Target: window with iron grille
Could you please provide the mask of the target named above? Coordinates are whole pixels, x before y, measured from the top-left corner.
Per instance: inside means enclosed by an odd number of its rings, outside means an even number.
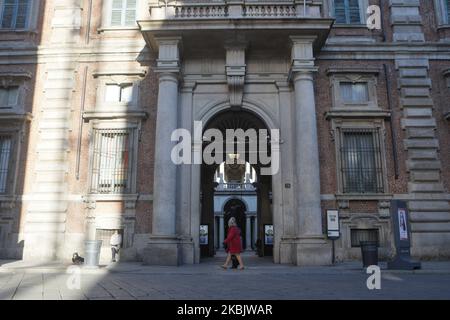
[[[334,0],[334,15],[337,24],[361,24],[360,0]]]
[[[111,238],[115,232],[116,231],[118,231],[121,236],[122,234],[122,240],[123,238],[123,229],[96,229],[96,240],[101,240],[102,242],[102,247],[110,247],[110,242]],[[122,247],[123,245],[123,239],[122,241]]]
[[[379,129],[342,129],[340,148],[341,172],[341,177],[343,193],[355,193],[359,194],[374,193],[384,193],[381,144]]]
[[[111,26],[132,26],[135,24],[136,20],[137,0],[112,0],[111,24]]]
[[[351,229],[351,246],[354,247],[359,247],[361,246],[360,242],[376,242],[379,247],[379,230],[377,229]]]
[[[132,142],[134,139],[135,129],[95,129],[93,133],[93,159],[92,174],[91,193],[106,194],[119,194],[131,192],[131,172]]]
[[[0,9],[1,29],[24,29],[28,27],[28,21],[31,4],[31,0],[0,0],[1,7]]]
[[[0,135],[0,194],[6,194],[8,191],[8,181],[9,181],[11,157],[13,141],[11,135]]]

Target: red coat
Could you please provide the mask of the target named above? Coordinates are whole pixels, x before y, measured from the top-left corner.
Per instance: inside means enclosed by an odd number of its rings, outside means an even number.
[[[233,226],[228,229],[228,233],[227,237],[224,241],[225,244],[227,244],[229,254],[239,254],[242,252],[242,248],[241,233],[239,228],[235,226]]]

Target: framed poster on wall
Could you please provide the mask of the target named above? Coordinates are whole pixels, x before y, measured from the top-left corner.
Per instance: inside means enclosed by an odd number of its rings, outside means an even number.
[[[274,242],[274,229],[273,225],[264,225],[264,240],[265,245],[267,245],[272,246]]]
[[[209,225],[200,225],[200,245],[208,245],[209,231]]]

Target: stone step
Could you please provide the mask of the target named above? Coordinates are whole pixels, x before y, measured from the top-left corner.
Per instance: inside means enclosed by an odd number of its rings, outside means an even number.
[[[427,223],[422,222],[418,223],[412,223],[411,226],[411,232],[450,232],[450,222],[433,222]]]
[[[405,107],[433,107],[434,105],[434,103],[432,99],[430,98],[402,98],[400,101],[402,106]]]
[[[64,89],[44,89],[45,97],[48,100],[56,99],[61,100],[67,100],[67,103],[70,104],[70,100],[72,96],[73,91],[72,90]]]
[[[56,139],[63,140],[68,139],[69,135],[69,134],[68,130],[64,129],[48,129],[40,132],[40,136],[41,140],[45,140]]]
[[[45,111],[48,110],[59,110],[64,109],[71,110],[71,106],[72,107],[69,100],[67,99],[46,99],[46,101],[44,105],[43,105],[41,109]]]
[[[444,190],[442,183],[423,183],[409,182],[408,185],[408,190],[411,192],[428,193],[443,192]]]
[[[409,69],[403,68],[399,70],[400,78],[424,78],[428,77],[428,70],[425,68],[417,68]]]
[[[50,129],[65,129],[69,130],[70,128],[70,124],[68,120],[67,119],[64,119],[60,120],[42,120],[39,125],[39,127],[41,130]]]
[[[399,91],[401,91],[401,96],[405,98],[412,98],[416,97],[421,98],[426,98],[430,96],[430,89],[428,88],[403,88]]]
[[[33,189],[37,194],[38,192],[43,193],[63,193],[67,192],[68,187],[66,183],[48,182],[40,182],[35,184]]]
[[[432,128],[436,128],[436,120],[433,118],[429,118],[419,119],[415,118],[409,119],[402,119],[401,122],[402,128],[405,129],[408,127],[425,128],[427,127]]]
[[[44,162],[39,162],[35,167],[35,171],[42,172],[47,172],[47,174],[52,172],[67,173],[69,169],[69,165],[65,162],[55,161],[46,161]]]
[[[412,182],[437,182],[441,181],[441,175],[440,170],[436,170],[434,171],[414,171],[410,173],[410,178]]]
[[[61,223],[65,223],[67,219],[67,215],[64,213],[59,214],[51,213],[30,213],[30,211],[27,215],[27,222],[30,223],[57,223],[57,224]]]
[[[436,129],[436,128],[429,127],[431,128],[412,128],[410,127],[406,129],[406,135],[409,139],[420,138],[436,138],[436,133],[435,135]]]
[[[416,150],[418,149],[409,149],[408,152],[409,159],[418,160],[433,160],[438,159],[437,150],[435,149],[427,150],[429,149]]]
[[[428,69],[429,67],[429,63],[428,59],[396,59],[395,63],[397,69],[404,68],[405,68],[424,69],[422,68]]]
[[[67,150],[69,147],[69,142],[66,140],[58,140],[54,139],[56,140],[41,140],[37,145],[36,150],[40,151],[44,151],[63,150]]]
[[[404,108],[404,115],[405,117],[414,118],[429,118],[433,116],[432,109],[428,107],[416,107],[412,108],[406,107],[408,108]]]
[[[44,120],[54,120],[59,119],[63,120],[63,119],[67,120],[70,118],[71,114],[71,110],[69,109],[57,109],[55,110],[46,110],[42,112],[42,117],[40,117]]]
[[[412,211],[431,212],[438,212],[442,211],[449,212],[450,210],[450,206],[448,202],[449,201],[410,201],[408,205],[410,210]]]
[[[431,79],[427,78],[400,78],[399,82],[399,86],[400,88],[413,87],[417,88],[422,87],[424,87],[424,89],[433,87],[432,86]]]
[[[64,150],[65,151],[58,151],[50,150],[52,151],[46,150],[44,151],[37,151],[38,155],[38,160],[41,161],[63,161],[67,160],[67,156],[68,152]]]
[[[51,212],[60,213],[67,212],[68,208],[68,202],[66,201],[33,201],[29,204],[28,208],[28,212],[39,213]]]
[[[407,166],[408,170],[418,170],[422,171],[427,170],[440,170],[441,168],[441,164],[439,160],[429,160],[425,161],[411,160],[407,160]]]
[[[65,223],[55,222],[56,223],[44,222],[29,222],[25,224],[24,232],[27,233],[65,233],[66,229]]]
[[[66,173],[64,172],[51,172],[51,175],[47,170],[43,170],[39,172],[36,175],[35,181],[39,183],[47,183],[45,182],[52,183],[65,183],[66,179]]]
[[[45,82],[44,87],[46,90],[51,89],[72,89],[74,86],[75,82],[73,78],[62,78],[57,79],[47,79]]]
[[[450,222],[450,212],[420,212],[410,211],[410,218],[411,222],[417,222],[415,223],[424,222]]]
[[[439,141],[436,139],[430,139],[426,138],[428,139],[405,139],[404,141],[404,145],[406,149],[439,149]]]

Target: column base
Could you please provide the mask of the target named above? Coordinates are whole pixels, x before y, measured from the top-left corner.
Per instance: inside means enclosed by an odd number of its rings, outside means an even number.
[[[332,264],[332,249],[323,236],[319,236],[317,237],[312,237],[298,238],[296,242],[296,259],[295,263],[299,266],[326,266]]]
[[[149,242],[146,247],[143,251],[143,261],[144,265],[165,266],[179,266],[182,262],[181,242],[179,238],[172,236],[151,236]]]

